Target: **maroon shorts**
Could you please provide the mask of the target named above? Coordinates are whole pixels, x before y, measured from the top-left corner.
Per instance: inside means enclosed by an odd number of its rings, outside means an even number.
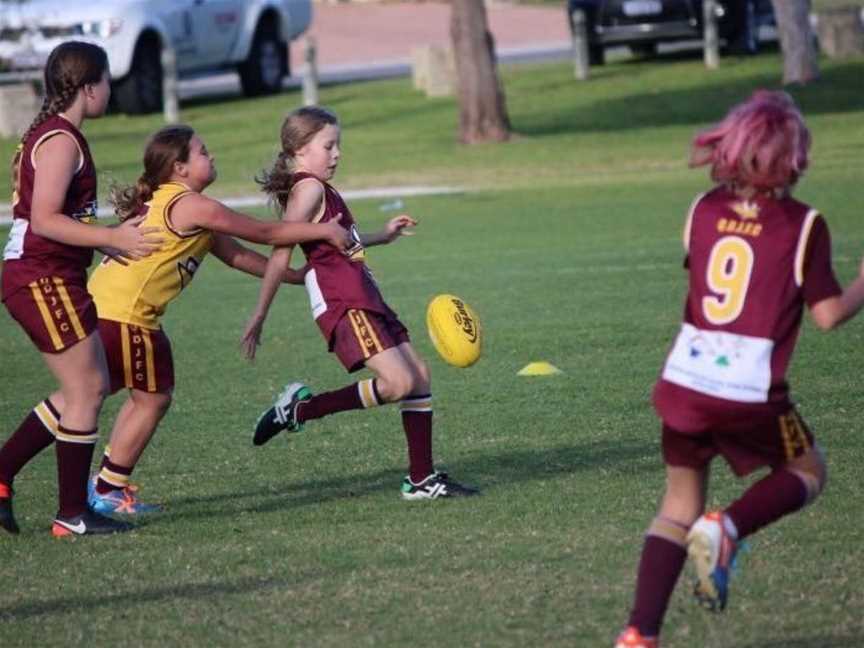
[[[174,372],[170,341],[162,329],[149,329],[111,320],[99,319],[98,324],[99,332],[105,349],[110,378],[110,391],[114,393],[124,388],[154,393],[170,393],[174,386]]]
[[[92,334],[97,328],[97,311],[91,296],[83,283],[72,282],[56,276],[46,276],[33,281],[27,286],[16,291],[3,302],[12,316],[22,327],[40,351],[46,353],[60,353]]]
[[[356,309],[349,309],[340,319],[333,331],[330,342],[330,350],[335,353],[348,371],[353,372],[361,369],[369,358],[385,350],[410,341],[406,327],[394,316],[386,316],[378,313]]]
[[[804,454],[814,445],[814,437],[794,407],[778,417],[756,419],[745,425],[713,428],[699,434],[684,434],[673,429],[664,424],[662,428],[662,444],[664,460],[667,465],[702,469],[717,455],[722,455],[737,476],[744,476],[763,466],[778,467]]]

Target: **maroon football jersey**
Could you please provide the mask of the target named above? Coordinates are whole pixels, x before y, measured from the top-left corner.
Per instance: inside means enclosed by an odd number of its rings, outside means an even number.
[[[807,205],[788,197],[758,196],[745,200],[726,188],[721,186],[696,199],[688,217],[684,237],[689,284],[681,331],[671,349],[655,389],[654,402],[660,416],[670,427],[683,432],[698,432],[714,425],[760,415],[777,416],[790,407],[786,372],[796,342],[805,303],[810,305],[843,292],[832,270],[829,231],[823,218]]]
[[[304,276],[313,316],[328,342],[336,325],[347,309],[360,309],[396,317],[395,313],[385,303],[376,283],[365,263],[365,249],[361,243],[355,220],[339,193],[329,184],[308,173],[300,172],[294,175],[294,184],[306,178],[314,178],[324,186],[324,206],[314,222],[322,223],[335,220],[350,233],[355,245],[344,253],[324,241],[314,241],[300,244],[311,268]]]
[[[86,139],[76,127],[63,117],[56,115],[50,117],[33,131],[24,143],[19,164],[17,190],[13,198],[13,223],[4,252],[4,263],[2,281],[2,294],[4,299],[20,288],[41,277],[56,276],[73,281],[86,281],[86,270],[92,261],[93,252],[91,248],[72,246],[35,234],[30,227],[30,217],[35,175],[34,154],[37,147],[48,138],[62,132],[74,138],[81,154],[81,163],[67,190],[61,213],[71,218],[88,223],[95,219],[97,210],[97,180],[95,167]]]

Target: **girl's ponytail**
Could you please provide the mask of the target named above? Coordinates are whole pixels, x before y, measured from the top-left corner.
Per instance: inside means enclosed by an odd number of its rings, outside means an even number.
[[[294,160],[285,151],[281,151],[277,156],[270,170],[264,170],[254,180],[261,186],[261,190],[267,194],[272,202],[284,210],[293,184],[293,176],[295,169]]]
[[[115,207],[115,212],[121,222],[137,215],[141,212],[145,203],[151,199],[154,192],[158,186],[154,184],[143,174],[134,185],[120,186],[113,186],[110,191],[110,201]]]

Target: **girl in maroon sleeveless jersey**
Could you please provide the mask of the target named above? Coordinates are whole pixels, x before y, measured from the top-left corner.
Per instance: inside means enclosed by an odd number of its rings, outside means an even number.
[[[13,480],[22,467],[41,451],[56,441],[60,506],[51,531],[56,536],[108,533],[129,529],[127,525],[93,513],[87,506],[87,478],[97,433],[97,419],[107,387],[107,371],[103,347],[98,336],[96,310],[86,288],[86,271],[96,247],[121,260],[145,257],[161,242],[152,236],[156,229],[139,229],[140,217],[117,227],[102,227],[89,224],[96,215],[96,173],[88,145],[79,128],[86,119],[104,115],[110,94],[109,73],[106,53],[96,45],[80,42],[66,42],[53,50],[45,67],[45,97],[42,108],[23,137],[13,163],[13,224],[5,250],[2,277],[2,301],[37,347],[60,386],[59,391],[37,405],[0,450],[0,526],[12,533],[18,532],[11,505]]]
[[[793,351],[805,304],[818,328],[828,331],[856,314],[864,304],[864,261],[857,279],[842,291],[832,271],[828,227],[818,212],[790,197],[790,191],[807,166],[810,136],[798,109],[786,93],[758,91],[747,101],[733,108],[723,121],[694,138],[691,166],[710,165],[717,187],[697,198],[688,216],[684,238],[690,283],[681,330],[670,352],[654,391],[654,404],[662,420],[662,444],[668,484],[659,511],[647,530],[637,577],[635,599],[628,624],[615,643],[616,648],[655,648],[666,608],[688,554],[697,574],[694,595],[707,608],[718,612],[726,607],[730,571],[740,540],[813,501],[825,485],[826,468],[822,453],[789,398],[785,372]],[[710,462],[719,454],[739,477],[766,466],[771,470],[724,510],[704,513]]]
[[[385,302],[365,262],[365,247],[393,242],[416,222],[404,214],[391,219],[382,231],[374,234],[360,234],[352,215],[337,191],[329,184],[340,159],[340,128],[336,116],[322,108],[306,107],[289,114],[282,126],[282,150],[274,168],[258,181],[283,210],[283,219],[290,222],[339,222],[350,232],[357,244],[345,254],[320,241],[301,244],[309,264],[305,279],[314,317],[330,347],[350,373],[367,366],[376,376],[315,397],[303,383],[290,384],[272,407],[261,416],[255,430],[254,443],[259,446],[283,430],[298,432],[304,422],[343,411],[367,408],[401,401],[402,420],[408,446],[409,470],[401,489],[403,499],[418,500],[474,495],[478,490],[460,484],[434,469],[432,454],[432,407],[429,369],[411,345],[406,328]],[[244,333],[243,344],[248,357],[253,359],[270,304],[290,263],[292,248],[275,248],[262,283],[258,305]]]

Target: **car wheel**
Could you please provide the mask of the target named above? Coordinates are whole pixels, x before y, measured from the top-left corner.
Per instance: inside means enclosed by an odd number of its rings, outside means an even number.
[[[740,13],[730,28],[726,38],[727,42],[726,49],[728,53],[735,54],[752,55],[758,53],[759,49],[758,28],[756,14],[756,8],[754,0],[745,0],[739,9]]]
[[[589,65],[605,65],[605,48],[601,45],[589,45]]]
[[[162,87],[163,79],[159,46],[153,42],[145,42],[138,45],[135,52],[131,69],[129,74],[113,86],[113,99],[116,106],[120,111],[131,114],[143,114],[155,112],[162,109]]]
[[[259,27],[250,50],[247,60],[238,67],[243,91],[246,96],[255,96],[275,93],[281,91],[283,78],[287,72],[287,46],[279,40],[278,36],[272,29]]]

